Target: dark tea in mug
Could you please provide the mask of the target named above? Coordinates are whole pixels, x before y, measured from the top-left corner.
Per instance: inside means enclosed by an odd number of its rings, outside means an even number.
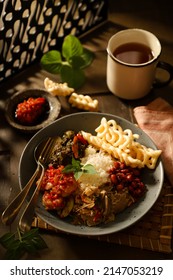
[[[130,42],[130,43],[123,44],[117,47],[113,52],[114,57],[121,61],[125,63],[132,64],[142,64],[147,62],[153,59],[153,57],[154,57],[151,49],[147,46],[141,43]]]

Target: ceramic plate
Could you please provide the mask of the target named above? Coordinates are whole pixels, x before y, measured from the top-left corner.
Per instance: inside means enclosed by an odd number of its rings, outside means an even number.
[[[91,227],[86,226],[72,225],[68,219],[63,220],[45,210],[41,203],[41,194],[36,210],[36,214],[47,223],[59,230],[73,234],[84,235],[102,235],[120,231],[132,225],[144,216],[154,204],[158,197],[162,188],[164,172],[162,162],[159,160],[155,170],[143,169],[143,181],[147,186],[148,190],[145,196],[140,201],[116,216],[116,220],[113,222],[108,224]],[[36,164],[34,160],[34,148],[44,139],[50,136],[61,135],[67,130],[71,129],[77,132],[83,130],[94,134],[94,130],[100,123],[102,117],[106,117],[107,119],[113,119],[124,129],[128,128],[140,135],[139,142],[151,148],[156,149],[155,145],[149,137],[140,129],[135,125],[124,119],[113,115],[100,113],[76,113],[63,117],[36,133],[28,143],[21,156],[19,167],[19,182],[22,189],[33,173],[36,167]]]
[[[59,115],[61,107],[60,103],[57,98],[51,95],[46,90],[40,89],[27,89],[29,90],[25,90],[18,92],[11,97],[8,101],[6,107],[6,117],[9,124],[15,128],[24,132],[32,133],[37,131],[41,129],[49,124],[55,120]],[[30,97],[36,98],[39,97],[43,97],[46,99],[47,103],[47,109],[41,120],[35,125],[23,125],[17,122],[16,118],[15,117],[15,111],[17,107],[17,105],[25,100],[26,100]]]

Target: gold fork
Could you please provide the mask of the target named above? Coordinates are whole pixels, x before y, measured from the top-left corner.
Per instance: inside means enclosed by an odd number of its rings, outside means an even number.
[[[21,217],[19,221],[19,227],[22,232],[25,232],[30,230],[33,219],[34,214],[35,210],[36,203],[37,203],[40,190],[43,177],[46,165],[47,164],[49,160],[56,143],[57,143],[57,139],[59,139],[59,137],[54,137],[56,138],[49,138],[48,143],[45,151],[43,156],[42,154],[42,158],[40,162],[41,168],[41,174],[38,181],[37,180],[37,185]]]
[[[38,177],[43,175],[43,169],[44,169],[43,165],[45,165],[49,155],[53,148],[55,143],[55,138],[48,138],[46,142],[43,142],[36,147],[35,152],[35,158],[38,164],[37,163],[37,168],[31,178],[25,186],[20,192],[12,201],[7,207],[2,214],[1,219],[4,224],[8,225],[12,223],[17,216],[26,198],[33,186],[35,182]]]

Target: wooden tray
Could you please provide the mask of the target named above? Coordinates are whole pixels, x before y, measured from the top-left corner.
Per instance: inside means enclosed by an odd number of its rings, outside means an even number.
[[[95,236],[87,236],[90,238],[97,239],[101,241],[106,241],[111,243],[115,243],[143,249],[146,249],[159,252],[170,253],[172,252],[171,243],[172,238],[173,218],[173,188],[165,181],[160,195],[158,199],[154,205],[146,215],[139,221],[132,226],[122,231],[115,233],[107,235]],[[54,228],[43,221],[39,218],[35,216],[33,223],[33,227],[37,227],[51,231],[61,232]]]

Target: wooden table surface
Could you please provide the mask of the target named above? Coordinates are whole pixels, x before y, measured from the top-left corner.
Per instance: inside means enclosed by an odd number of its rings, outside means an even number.
[[[5,104],[7,99],[19,90],[31,88],[44,88],[43,81],[46,76],[59,80],[59,78],[49,74],[42,70],[39,63],[31,66],[4,82],[0,86],[0,214],[19,191],[18,174],[18,167],[21,154],[28,141],[32,136],[20,132],[11,127],[6,120],[4,112]],[[145,98],[135,101],[125,101],[116,97],[108,91],[106,83],[106,48],[108,40],[115,32],[124,28],[124,26],[119,25],[109,21],[81,39],[83,44],[95,52],[95,59],[91,66],[86,69],[86,74],[87,80],[84,86],[77,93],[89,94],[98,99],[99,103],[99,111],[114,114],[134,122],[132,109],[136,106],[148,104],[152,100],[159,96],[161,96],[173,105],[173,83],[166,87],[161,89],[152,90]],[[146,250],[94,240],[82,237],[61,234],[40,230],[40,232],[48,245],[48,249],[36,256],[25,256],[25,259],[116,259],[172,259],[173,255]],[[159,29],[155,30],[149,29],[157,34],[160,40],[163,48],[161,59],[173,64],[173,43],[169,42],[169,38],[164,38],[162,33]],[[71,109],[66,98],[59,98],[62,106],[60,116],[79,111],[76,109]],[[17,222],[10,226],[4,226],[0,221],[0,236],[6,232],[15,230]],[[0,258],[3,258],[4,249],[0,246]]]

